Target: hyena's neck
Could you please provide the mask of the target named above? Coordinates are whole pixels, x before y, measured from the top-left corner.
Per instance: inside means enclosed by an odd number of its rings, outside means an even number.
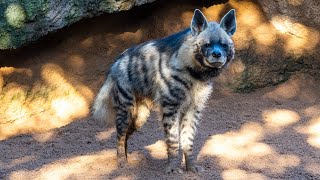
[[[187,67],[192,67],[194,66],[193,61],[194,47],[193,43],[194,41],[194,37],[192,36],[190,31],[187,31],[189,32],[185,34],[182,42],[180,42],[179,46],[174,52],[169,60],[169,64],[174,68],[182,70],[187,70]]]
[[[201,81],[209,81],[211,78],[216,77],[222,72],[222,69],[214,68],[202,69],[198,69],[190,67],[187,67],[186,69],[190,76],[195,79]]]

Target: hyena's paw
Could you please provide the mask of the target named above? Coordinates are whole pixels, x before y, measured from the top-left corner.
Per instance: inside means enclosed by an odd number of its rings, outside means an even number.
[[[192,171],[190,172],[197,173],[205,171],[204,170],[204,168],[200,166],[195,165],[191,165],[187,167],[187,171]]]
[[[182,174],[183,172],[179,167],[175,167],[169,166],[166,168],[166,174]]]
[[[118,160],[118,166],[119,168],[123,168],[127,166],[128,164],[128,162],[126,158],[118,158],[117,162]]]

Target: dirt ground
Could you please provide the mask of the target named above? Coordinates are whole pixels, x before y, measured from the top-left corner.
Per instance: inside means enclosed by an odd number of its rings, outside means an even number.
[[[249,94],[236,94],[223,91],[217,86],[209,102],[208,107],[200,124],[195,146],[195,150],[198,155],[198,164],[204,167],[205,171],[196,175],[190,172],[174,175],[164,175],[164,169],[166,162],[166,153],[163,138],[163,132],[160,123],[154,114],[139,132],[135,133],[129,141],[129,167],[122,169],[117,168],[115,146],[116,140],[114,128],[108,129],[99,127],[90,118],[80,119],[60,128],[45,132],[18,136],[0,142],[1,147],[0,156],[0,179],[320,179],[320,101],[319,82],[313,81],[309,76],[296,76],[289,81],[279,86],[261,89]]]

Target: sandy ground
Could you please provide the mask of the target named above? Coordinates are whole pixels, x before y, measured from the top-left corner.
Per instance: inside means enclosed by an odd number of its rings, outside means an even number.
[[[204,167],[205,171],[199,174],[194,174],[189,172],[173,175],[165,175],[164,170],[166,162],[166,153],[163,138],[163,131],[157,118],[153,115],[141,130],[134,134],[129,141],[129,167],[122,169],[117,168],[115,145],[116,141],[114,128],[108,129],[99,127],[90,118],[80,119],[60,128],[42,133],[27,135],[22,135],[4,140],[0,142],[0,179],[320,179],[320,101],[319,82],[311,80],[309,76],[296,76],[289,81],[279,86],[261,89],[249,94],[235,94],[220,90],[217,86],[209,102],[208,107],[200,124],[195,146],[195,150],[198,155],[198,164]]]

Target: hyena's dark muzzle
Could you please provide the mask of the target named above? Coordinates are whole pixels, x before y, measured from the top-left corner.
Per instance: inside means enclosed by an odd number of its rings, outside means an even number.
[[[216,68],[220,68],[224,66],[227,60],[227,56],[226,49],[223,47],[221,47],[226,45],[214,45],[206,44],[204,48],[202,49],[202,53],[204,57],[204,64],[208,66]]]

